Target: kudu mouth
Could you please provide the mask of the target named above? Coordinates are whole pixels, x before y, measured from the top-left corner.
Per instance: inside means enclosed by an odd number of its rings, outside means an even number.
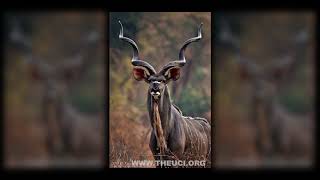
[[[159,99],[161,94],[160,91],[151,91],[150,93],[152,97],[156,100],[158,100]]]

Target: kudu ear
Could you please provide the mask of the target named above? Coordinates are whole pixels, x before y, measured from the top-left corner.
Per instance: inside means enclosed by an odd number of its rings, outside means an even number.
[[[169,69],[165,72],[165,73],[164,75],[167,81],[172,80],[176,81],[177,80],[180,78],[180,74],[181,68],[179,67],[173,67]]]
[[[290,73],[290,72],[294,66],[294,59],[290,56],[285,56],[287,57],[282,57],[282,58],[278,60],[274,63],[270,65],[269,69],[271,77],[274,80],[280,80],[284,78],[285,78],[286,74]]]
[[[60,66],[58,66],[58,70],[61,72],[61,79],[65,80],[66,81],[71,81],[76,80],[81,73],[84,73],[85,68],[85,64],[86,65],[82,55],[81,54],[77,54],[77,55],[68,59],[66,59],[64,63],[60,64]]]
[[[247,80],[251,78],[251,76],[247,68],[242,66],[240,66],[238,67],[239,73],[240,76],[239,76],[241,80]]]
[[[135,80],[139,81],[143,80],[148,81],[149,75],[150,77],[150,74],[145,68],[138,66],[136,67],[134,67],[133,70],[133,76],[135,79]]]
[[[36,65],[35,64],[31,64],[33,65],[30,65],[30,71],[32,80],[39,81],[43,80],[44,79],[44,75],[40,68]]]
[[[29,74],[30,72],[31,79],[35,81],[41,81],[45,80],[49,72],[50,70],[51,72],[51,66],[50,68],[47,64],[43,63],[42,62],[35,59],[26,59],[25,61],[27,66],[28,72]]]

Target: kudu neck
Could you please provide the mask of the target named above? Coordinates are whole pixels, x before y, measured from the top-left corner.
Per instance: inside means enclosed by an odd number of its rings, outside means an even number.
[[[149,116],[151,123],[151,124],[154,129],[153,125],[154,119],[153,120],[154,114],[154,108],[155,103],[157,104],[160,116],[162,127],[164,129],[164,133],[168,132],[170,126],[171,110],[171,100],[169,91],[167,85],[165,85],[165,87],[159,99],[157,100],[153,99],[152,95],[151,95],[149,90],[148,92],[148,98],[147,102],[148,106]]]

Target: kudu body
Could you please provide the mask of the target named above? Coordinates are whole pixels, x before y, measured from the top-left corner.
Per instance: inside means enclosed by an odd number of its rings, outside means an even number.
[[[49,156],[69,155],[90,156],[99,149],[101,149],[102,139],[102,133],[100,118],[82,113],[75,108],[67,97],[71,94],[73,89],[82,78],[81,74],[83,74],[88,65],[87,54],[90,48],[96,49],[99,37],[96,31],[91,32],[83,41],[78,53],[70,58],[66,58],[61,64],[55,63],[50,64],[45,60],[38,59],[32,50],[32,40],[24,34],[19,20],[15,19],[10,36],[10,41],[23,52],[24,61],[28,66],[31,71],[32,80],[33,78],[41,88],[41,94],[37,95],[40,97],[40,107],[39,109],[41,113],[39,117],[41,120],[44,127],[44,139],[46,148]]]
[[[134,78],[139,81],[143,80],[149,84],[149,88],[147,98],[147,106],[152,129],[149,145],[152,152],[156,160],[206,160],[207,165],[209,166],[211,159],[211,128],[209,122],[203,118],[193,118],[184,116],[179,108],[172,103],[169,91],[167,84],[172,80],[177,81],[180,76],[180,68],[183,67],[186,62],[184,52],[187,46],[191,43],[201,39],[201,24],[198,30],[198,36],[187,40],[182,47],[179,54],[179,60],[170,62],[166,65],[165,65],[161,71],[157,73],[153,67],[148,63],[142,60],[139,60],[139,52],[136,43],[132,40],[123,36],[123,28],[121,22],[119,22],[121,26],[119,38],[129,43],[133,48],[133,54],[132,63],[134,67],[133,72]]]
[[[301,55],[297,53],[305,48],[308,38],[306,30],[303,30],[296,35],[292,40],[293,49],[291,49],[279,58],[275,58],[270,64],[264,65],[259,65],[254,60],[244,56],[240,49],[240,41],[231,31],[231,26],[226,22],[220,26],[222,31],[220,35],[220,42],[229,49],[231,49],[235,55],[234,61],[238,66],[239,71],[243,80],[245,80],[251,85],[249,118],[254,127],[254,141],[258,154],[264,157],[268,157],[285,152],[290,153],[295,153],[300,150],[295,151],[296,148],[292,147],[292,144],[304,146],[311,143],[311,137],[297,132],[297,128],[306,131],[311,128],[310,117],[299,117],[301,116],[289,112],[279,101],[278,96],[283,88],[291,81],[294,73],[301,62]],[[300,134],[300,138],[296,137]],[[291,133],[296,132],[297,134]]]

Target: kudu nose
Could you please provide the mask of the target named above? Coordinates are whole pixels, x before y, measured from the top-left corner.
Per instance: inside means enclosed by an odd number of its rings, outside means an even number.
[[[159,87],[154,87],[153,86],[152,91],[159,91]]]
[[[160,90],[159,85],[160,87],[160,82],[156,81],[155,81],[150,85],[152,85],[151,90],[151,94],[154,98],[155,99],[159,99],[160,94]]]
[[[152,91],[158,91],[161,89],[159,88],[160,82],[156,81],[154,82],[152,82]]]

